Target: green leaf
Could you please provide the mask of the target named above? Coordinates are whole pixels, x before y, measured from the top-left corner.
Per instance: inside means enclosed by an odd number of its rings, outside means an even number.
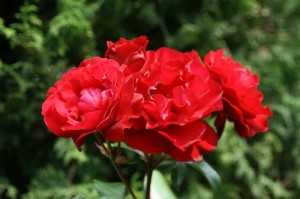
[[[151,199],[176,199],[176,197],[169,186],[164,177],[158,170],[154,170],[152,174],[152,178],[151,187],[150,191]],[[146,188],[146,179],[145,177],[144,185]]]
[[[96,190],[101,198],[110,199],[123,199],[125,194],[125,186],[121,183],[108,183],[96,180],[95,182],[95,186]]]
[[[71,199],[86,199],[86,197],[82,194],[78,194],[80,195],[77,195]]]
[[[186,164],[181,162],[177,162],[172,170],[171,177],[171,178],[173,185],[175,185],[176,188],[180,188],[181,184],[182,185],[184,179],[185,173],[186,175],[187,168]]]
[[[214,169],[214,168],[209,165],[205,160],[203,160],[199,162],[189,162],[188,165],[192,166],[194,168],[204,175],[207,179],[210,185],[213,189],[217,189],[221,184],[221,179],[219,175]]]

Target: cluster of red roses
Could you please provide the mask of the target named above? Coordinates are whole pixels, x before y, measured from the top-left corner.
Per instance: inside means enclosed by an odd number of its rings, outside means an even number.
[[[210,151],[216,147],[219,137],[223,130],[226,119],[233,122],[236,132],[243,137],[250,137],[259,132],[264,132],[268,130],[267,120],[272,114],[270,107],[262,105],[263,94],[257,90],[259,80],[256,75],[243,68],[241,64],[233,61],[231,57],[224,57],[224,50],[212,51],[206,55],[203,62],[196,51],[186,52],[181,52],[165,47],[155,50],[146,50],[148,41],[145,35],[132,40],[127,40],[123,38],[116,42],[108,42],[108,48],[103,58],[97,57],[85,60],[76,68],[69,70],[48,92],[42,108],[42,113],[45,122],[49,129],[59,136],[67,138],[71,137],[80,151],[86,135],[102,131],[102,136],[109,141],[123,141],[130,147],[152,154],[166,153],[178,161],[199,161],[202,157],[202,153]],[[215,124],[217,132],[203,120],[211,115],[216,112]]]

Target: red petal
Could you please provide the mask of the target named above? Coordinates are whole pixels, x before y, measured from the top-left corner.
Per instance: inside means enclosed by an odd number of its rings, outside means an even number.
[[[205,133],[204,133],[202,137],[202,141],[198,142],[198,146],[199,146],[202,152],[209,152],[216,148],[219,138],[217,134],[214,131],[209,125],[205,123],[206,127]]]
[[[119,106],[118,113],[116,117],[116,120],[119,120],[125,113],[127,111],[132,99],[134,95],[134,90],[133,92],[134,87],[132,78],[129,77],[124,80],[124,81],[121,94],[120,97],[120,101]]]
[[[197,162],[201,160],[203,156],[202,155],[199,150],[195,145],[192,145],[189,147],[184,151],[182,151],[175,147],[170,146],[169,148],[168,146],[166,153],[172,157],[176,160],[182,162],[193,161]]]
[[[84,142],[85,136],[89,135],[90,134],[94,132],[86,132],[84,133],[80,133],[79,135],[73,134],[76,135],[72,137],[73,140],[78,150],[81,151],[82,149],[81,147]]]
[[[102,132],[104,137],[109,140],[112,141],[123,141],[124,139],[124,129],[127,128],[131,127],[132,123],[129,119],[125,118],[116,123],[111,127],[107,129]]]
[[[215,127],[216,126],[218,135],[220,138],[224,130],[226,120],[227,116],[226,118],[226,113],[223,111],[219,111],[221,112],[218,112],[217,116],[214,122]]]
[[[242,121],[244,120],[242,110],[241,112],[240,108],[232,104],[231,103],[230,101],[225,98],[223,98],[224,108],[224,109],[226,113],[227,115],[228,113],[228,117],[230,121]]]
[[[168,141],[163,138],[163,137],[153,130],[145,130],[137,131],[131,130],[129,131],[125,131],[125,141],[128,146],[135,148],[144,152],[150,153],[153,154],[157,154],[161,153],[165,151],[167,146],[168,146]]]
[[[196,142],[201,141],[203,135],[206,129],[206,127],[205,123],[199,120],[194,122],[193,122],[183,126],[173,125],[171,125],[163,129],[158,131],[159,133],[167,139],[175,146],[180,150],[184,150],[191,145]]]
[[[234,123],[234,127],[237,133],[242,137],[248,138],[254,136],[255,134],[255,132],[250,129],[245,123],[242,123],[237,121],[235,122]]]
[[[64,125],[64,122],[62,122],[59,120],[58,120],[56,116],[53,116],[49,115],[44,118],[44,121],[47,126],[52,132],[58,136],[65,137],[70,137],[70,135],[66,132],[62,131],[61,127]]]

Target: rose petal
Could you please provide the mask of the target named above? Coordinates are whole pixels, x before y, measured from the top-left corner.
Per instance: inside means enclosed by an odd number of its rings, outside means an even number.
[[[173,125],[171,125],[158,131],[161,135],[167,139],[176,147],[181,150],[184,150],[189,146],[196,142],[201,141],[203,135],[206,129],[206,127],[205,123],[199,120],[194,122],[187,124],[183,126]]]
[[[124,140],[128,146],[129,146],[147,153],[156,154],[157,154],[161,153],[165,151],[167,146],[168,146],[168,141],[166,140],[156,132],[153,130],[143,130],[139,131],[131,130],[130,131],[126,131],[124,138]]]

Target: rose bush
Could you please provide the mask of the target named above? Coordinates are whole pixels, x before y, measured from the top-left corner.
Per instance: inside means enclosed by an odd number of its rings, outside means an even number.
[[[125,131],[125,142],[130,146],[151,154],[166,153],[179,161],[188,161],[192,160],[197,161],[201,160],[203,152],[208,152],[215,148],[217,144],[218,138],[211,127],[206,124],[202,119],[210,115],[211,113],[222,109],[222,105],[221,100],[222,90],[218,83],[210,79],[208,71],[203,64],[198,55],[195,51],[184,53],[168,48],[161,48],[156,51],[147,51],[146,60],[144,65],[140,70],[141,75],[135,80],[136,84],[136,93],[140,93],[144,96],[143,110],[141,118],[135,119],[133,127]]]
[[[224,57],[224,50],[210,51],[205,57],[205,64],[211,74],[212,79],[218,81],[222,86],[224,92],[223,95],[223,100],[224,110],[220,112],[216,121],[217,128],[222,131],[227,115],[229,120],[230,121],[234,122],[235,129],[240,136],[245,137],[251,137],[260,132],[266,132],[268,129],[268,117],[272,116],[272,112],[270,108],[262,105],[263,95],[257,88],[259,84],[259,78],[248,70],[244,69],[240,63],[233,61],[231,57]]]
[[[123,129],[131,126],[130,118],[139,117],[141,110],[140,104],[142,97],[138,94],[134,94],[134,86],[131,76],[124,77],[122,67],[115,61],[98,57],[94,57],[83,61],[78,68],[73,68],[63,75],[62,79],[56,82],[54,86],[50,88],[47,94],[46,99],[42,107],[42,113],[45,122],[49,129],[58,136],[67,138],[72,137],[78,149],[80,149],[86,135],[95,132],[102,131],[104,138],[114,141],[123,140]]]

